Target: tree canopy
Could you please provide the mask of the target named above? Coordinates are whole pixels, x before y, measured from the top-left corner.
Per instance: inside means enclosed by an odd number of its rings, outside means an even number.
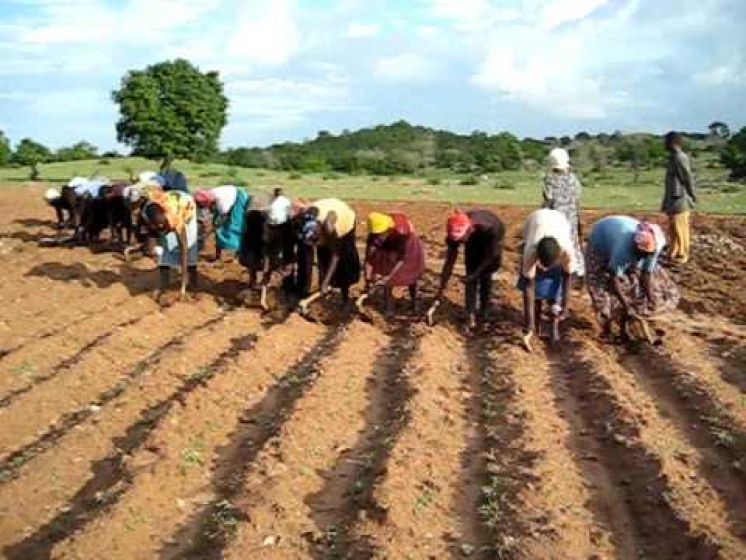
[[[74,161],[98,158],[98,148],[89,142],[85,141],[80,141],[69,147],[60,148],[55,155],[55,159],[58,161]]]
[[[21,165],[25,165],[34,166],[49,161],[52,155],[50,150],[44,145],[29,138],[24,138],[19,143],[12,157],[12,161]]]
[[[722,153],[721,158],[722,163],[730,170],[731,176],[735,179],[746,179],[746,126],[737,133],[732,136],[726,145]]]
[[[5,135],[4,131],[0,131],[0,166],[5,165],[10,161],[12,155],[12,151],[10,145],[10,141]]]
[[[223,91],[223,85],[217,72],[203,73],[186,60],[179,59],[152,65],[143,70],[130,71],[123,77],[120,88],[112,93],[113,100],[119,105],[120,118],[116,126],[118,140],[132,147],[133,154],[156,158],[171,157],[197,160],[204,159],[216,151],[221,132],[227,122],[228,101]]]

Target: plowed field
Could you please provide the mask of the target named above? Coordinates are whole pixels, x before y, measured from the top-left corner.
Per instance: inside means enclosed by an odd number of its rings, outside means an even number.
[[[0,189],[0,548],[5,559],[181,559],[334,558],[677,559],[746,559],[746,219],[696,215],[697,248],[692,264],[675,274],[683,293],[679,311],[657,323],[661,345],[601,345],[587,296],[577,291],[559,350],[542,343],[529,355],[518,346],[521,310],[515,283],[517,235],[527,209],[494,208],[509,226],[506,257],[493,292],[495,307],[486,333],[472,336],[463,331],[463,284],[455,277],[433,328],[406,314],[407,302],[402,299],[399,318],[387,324],[372,305],[368,322],[340,310],[337,300],[318,304],[315,323],[280,309],[264,316],[241,299],[245,275],[235,262],[200,265],[204,292],[192,301],[159,306],[149,296],[156,278],[149,258],[127,264],[111,252],[39,246],[38,240],[51,234],[51,213],[33,188]],[[444,252],[442,225],[448,207],[431,203],[374,205],[407,212],[429,245],[424,300],[432,295]],[[375,208],[372,203],[357,203],[361,213]],[[583,216],[589,224],[600,212]]]

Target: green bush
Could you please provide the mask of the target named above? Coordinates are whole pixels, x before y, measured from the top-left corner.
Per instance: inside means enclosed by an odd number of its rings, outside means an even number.
[[[430,185],[436,186],[442,184],[442,179],[437,177],[432,177],[427,179],[427,183]]]
[[[465,186],[474,186],[479,184],[479,179],[475,176],[471,175],[473,176],[468,176],[461,179],[459,183],[460,185]]]
[[[290,180],[299,180],[303,179],[303,175],[300,173],[295,172],[290,174],[289,173],[288,178]]]
[[[501,179],[494,182],[493,188],[499,190],[515,190],[516,188],[515,184],[505,179]]]

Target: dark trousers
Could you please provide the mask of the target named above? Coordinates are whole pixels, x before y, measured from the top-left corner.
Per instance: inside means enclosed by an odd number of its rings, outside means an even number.
[[[493,272],[485,273],[480,276],[474,281],[466,284],[465,301],[466,312],[470,314],[476,313],[481,318],[485,319],[489,309],[491,293],[493,282]]]

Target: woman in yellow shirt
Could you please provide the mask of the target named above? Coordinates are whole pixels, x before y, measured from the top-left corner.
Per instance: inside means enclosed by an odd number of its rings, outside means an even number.
[[[355,241],[356,215],[351,207],[339,199],[330,198],[319,200],[311,204],[303,213],[301,235],[303,246],[307,253],[312,253],[315,247],[319,273],[319,288],[322,293],[327,293],[332,287],[340,289],[344,300],[349,301],[349,287],[359,282],[361,275],[361,262]],[[313,258],[302,259],[310,270]],[[304,276],[306,282],[310,283],[311,274],[309,269]],[[310,286],[304,286],[303,291],[307,292]]]

